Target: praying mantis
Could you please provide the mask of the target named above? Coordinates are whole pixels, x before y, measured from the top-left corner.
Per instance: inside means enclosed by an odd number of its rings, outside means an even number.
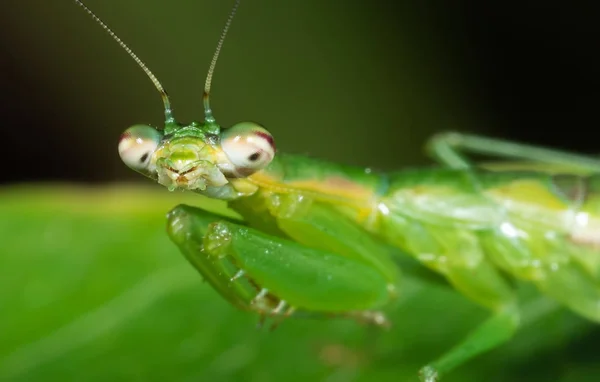
[[[213,117],[209,97],[213,74],[225,37],[241,1],[236,1],[220,38],[207,75],[204,91],[204,122],[180,123],[174,118],[169,97],[158,79],[128,46],[80,0],[75,0],[129,55],[153,82],[164,103],[165,125],[160,129],[140,124],[129,128],[119,137],[118,152],[125,165],[171,190],[187,190],[224,201],[244,219],[229,219],[185,204],[175,207],[167,216],[167,232],[173,242],[210,285],[233,306],[279,321],[288,317],[345,317],[381,327],[392,325],[380,310],[402,293],[401,271],[392,255],[399,251],[445,279],[456,291],[490,311],[490,317],[458,344],[420,369],[421,381],[432,382],[475,357],[508,341],[521,324],[521,305],[509,280],[516,279],[535,284],[541,293],[589,320],[600,322],[600,197],[599,159],[511,142],[458,133],[442,133],[429,140],[428,151],[438,160],[440,167],[384,173],[276,151],[275,139],[261,124],[245,121],[223,129]],[[481,154],[502,159],[497,166],[474,165],[467,154]]]

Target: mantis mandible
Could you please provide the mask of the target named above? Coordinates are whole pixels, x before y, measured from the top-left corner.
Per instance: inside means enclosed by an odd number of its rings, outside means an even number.
[[[209,96],[213,73],[223,42],[240,2],[236,2],[222,32],[207,75],[204,91],[204,121],[185,124],[175,121],[168,96],[161,83],[129,47],[80,0],[75,0],[137,63],[157,88],[164,104],[165,124],[161,130],[147,125],[133,125],[119,139],[118,152],[125,165],[172,190],[183,189],[225,201],[245,219],[234,221],[190,206],[178,205],[168,215],[167,233],[189,261],[222,297],[238,308],[278,319],[308,315],[348,317],[379,326],[390,325],[380,309],[402,292],[400,270],[391,255],[390,247],[396,247],[445,279],[454,289],[491,312],[489,318],[469,334],[464,340],[421,369],[420,380],[432,382],[476,356],[507,342],[520,325],[521,308],[508,277],[534,283],[542,293],[578,314],[596,322],[600,321],[600,176],[600,159],[459,133],[443,133],[431,139],[427,148],[442,166],[438,168],[383,173],[277,152],[272,134],[255,122],[243,122],[224,129],[216,122],[210,107]],[[469,152],[499,158],[517,170],[477,167],[468,159]],[[533,171],[516,163],[525,162],[550,169]]]

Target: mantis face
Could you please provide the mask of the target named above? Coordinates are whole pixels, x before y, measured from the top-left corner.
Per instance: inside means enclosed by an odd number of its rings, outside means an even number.
[[[250,122],[243,122],[223,130],[217,134],[208,131],[207,126],[195,123],[166,130],[166,135],[149,125],[135,125],[127,129],[121,136],[118,147],[120,157],[127,166],[157,181],[171,190],[182,189],[205,193],[212,197],[229,199],[232,195],[230,179],[245,178],[266,167],[274,157],[275,151],[274,141],[270,133],[258,124]]]

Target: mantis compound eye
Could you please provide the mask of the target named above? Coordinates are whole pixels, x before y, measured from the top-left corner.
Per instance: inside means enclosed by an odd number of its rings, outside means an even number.
[[[266,167],[271,161],[275,154],[275,147],[272,135],[265,129],[256,123],[250,122],[242,122],[224,130],[221,135],[221,146],[225,154],[233,166],[233,174],[239,177],[247,176]]]
[[[123,162],[129,167],[137,171],[143,171],[148,168],[153,154],[161,142],[162,134],[151,126],[143,125],[134,125],[126,130],[120,137],[118,148],[119,154]]]

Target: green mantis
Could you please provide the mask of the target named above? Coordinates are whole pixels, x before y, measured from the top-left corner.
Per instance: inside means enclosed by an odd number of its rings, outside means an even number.
[[[208,72],[204,92],[204,121],[182,124],[176,121],[165,89],[144,63],[97,17],[80,0],[75,0],[107,31],[146,73],[161,95],[164,104],[165,124],[161,131],[146,125],[131,126],[120,138],[118,150],[125,165],[172,190],[183,189],[225,201],[244,218],[240,222],[187,206],[177,206],[168,215],[167,232],[182,253],[222,297],[238,308],[279,320],[289,316],[347,317],[378,326],[390,325],[381,309],[402,292],[402,276],[394,254],[415,258],[422,266],[444,277],[454,289],[491,312],[490,316],[465,339],[420,370],[422,381],[433,381],[476,356],[509,340],[521,324],[521,306],[510,282],[511,278],[533,283],[544,294],[589,320],[600,321],[599,289],[600,249],[600,201],[598,197],[600,160],[520,144],[455,133],[440,134],[431,140],[428,148],[442,166],[438,168],[382,173],[277,152],[272,134],[255,122],[242,122],[226,129],[219,126],[212,114],[209,99],[212,76],[221,47],[238,5],[237,1],[227,21]],[[469,152],[504,159],[500,166],[477,167],[468,159]]]

